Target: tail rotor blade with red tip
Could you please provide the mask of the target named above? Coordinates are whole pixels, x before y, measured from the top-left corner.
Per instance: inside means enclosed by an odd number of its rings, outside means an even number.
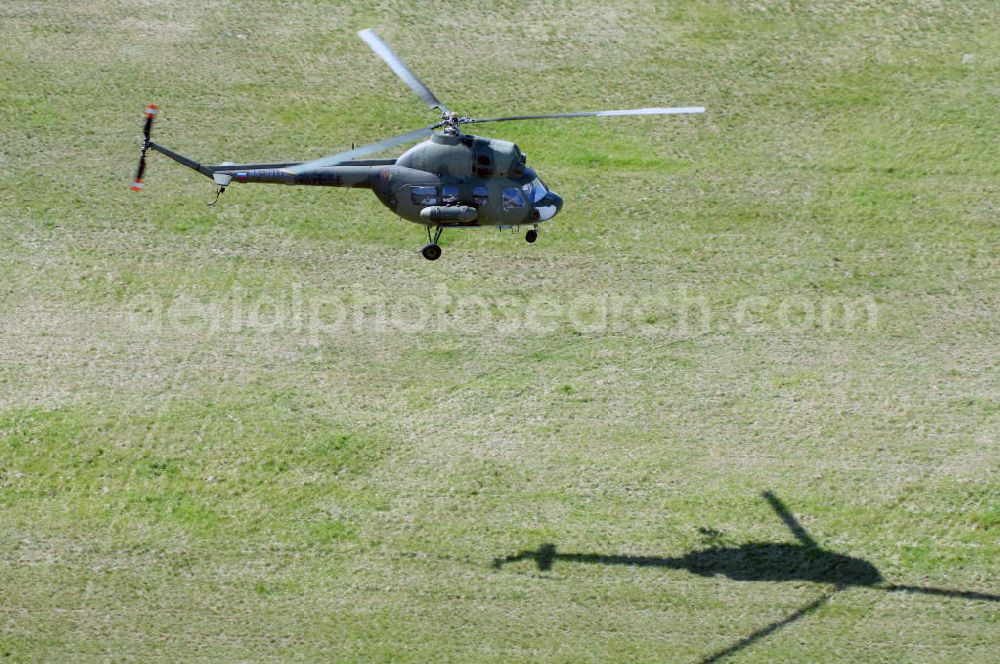
[[[143,140],[139,162],[136,175],[130,187],[131,190],[139,192],[144,189],[143,178],[146,165],[146,153],[149,148],[151,141],[151,131],[154,119],[158,111],[158,107],[154,104],[148,104],[145,111],[146,117],[143,132]]]

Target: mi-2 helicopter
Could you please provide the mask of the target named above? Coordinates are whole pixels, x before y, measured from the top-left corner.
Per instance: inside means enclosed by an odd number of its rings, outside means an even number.
[[[437,260],[442,253],[438,242],[444,229],[489,226],[508,228],[531,225],[524,238],[531,244],[538,238],[538,225],[553,218],[562,209],[562,198],[546,186],[534,170],[526,165],[526,155],[512,142],[462,133],[462,125],[504,121],[611,116],[692,114],[705,112],[703,107],[648,108],[480,118],[463,117],[451,111],[431,91],[373,31],[365,30],[357,33],[432,110],[441,112],[441,120],[431,125],[373,143],[307,162],[204,165],[151,141],[151,128],[158,109],[153,103],[147,106],[139,166],[130,189],[142,191],[147,151],[151,149],[212,179],[218,187],[215,201],[233,181],[323,186],[368,188],[397,216],[426,227],[428,242],[420,251],[427,260]],[[362,157],[426,138],[397,158],[366,159]]]

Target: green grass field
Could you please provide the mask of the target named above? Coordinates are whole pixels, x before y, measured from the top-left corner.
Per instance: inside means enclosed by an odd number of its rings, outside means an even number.
[[[995,2],[589,2],[443,3],[13,2],[0,11],[0,661],[643,661],[986,662],[1000,659],[1000,12]],[[446,232],[439,262],[420,259],[423,229],[397,219],[367,191],[235,184],[213,209],[211,182],[153,153],[142,196],[128,191],[139,148],[144,103],[162,106],[153,139],[207,163],[311,158],[428,124],[436,118],[354,34],[365,26],[376,29],[453,110],[476,116],[664,105],[705,105],[705,116],[485,124],[482,134],[515,140],[566,205],[535,243],[487,229]],[[771,491],[818,544],[802,546],[762,494]]]

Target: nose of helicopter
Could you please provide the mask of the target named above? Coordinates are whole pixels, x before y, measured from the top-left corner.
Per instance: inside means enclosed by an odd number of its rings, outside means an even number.
[[[545,221],[552,218],[561,210],[563,203],[563,199],[553,191],[549,190],[544,197],[537,202],[535,209],[539,215],[539,221]]]

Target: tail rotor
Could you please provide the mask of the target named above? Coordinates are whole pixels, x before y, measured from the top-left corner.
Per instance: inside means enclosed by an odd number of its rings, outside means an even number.
[[[154,119],[159,109],[155,104],[148,104],[145,110],[146,118],[143,131],[143,141],[136,175],[129,189],[140,193],[144,188],[143,177],[146,166],[146,154],[151,142],[151,131]]]

